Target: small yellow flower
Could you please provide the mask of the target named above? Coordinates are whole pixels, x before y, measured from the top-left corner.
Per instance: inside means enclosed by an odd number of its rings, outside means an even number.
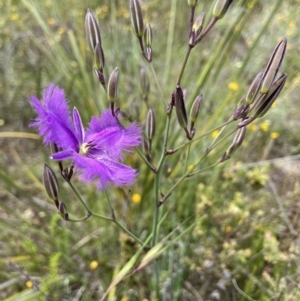
[[[132,202],[137,204],[138,203],[142,202],[141,201],[141,195],[137,193],[134,193],[132,196]]]
[[[19,15],[18,13],[13,13],[11,16],[11,20],[14,21],[18,20],[20,16]]]
[[[264,122],[260,124],[260,128],[265,132],[267,132],[269,129],[269,122],[265,122],[267,121]]]
[[[48,22],[49,25],[54,25],[56,22],[54,18],[48,18],[47,22]]]
[[[227,225],[225,229],[225,232],[228,233],[232,232],[232,227],[229,225]]]
[[[27,280],[25,284],[27,288],[32,288],[33,286],[33,285],[32,281],[28,280],[28,282]]]
[[[99,264],[98,262],[94,260],[94,262],[93,260],[90,264],[90,269],[92,270],[96,270]]]
[[[259,129],[258,128],[256,124],[251,124],[250,126],[249,124],[249,129],[254,132],[255,132]]]
[[[215,138],[218,136],[219,132],[220,131],[216,130],[212,132],[212,137]]]
[[[237,82],[231,82],[228,84],[228,88],[233,91],[237,91],[239,88],[239,86]]]
[[[193,170],[194,166],[193,164],[192,164],[188,166],[188,170],[190,171]]]
[[[129,299],[125,296],[124,296],[119,300],[122,301],[129,301]]]
[[[270,134],[270,138],[275,140],[276,139],[280,136],[278,132],[273,132]]]

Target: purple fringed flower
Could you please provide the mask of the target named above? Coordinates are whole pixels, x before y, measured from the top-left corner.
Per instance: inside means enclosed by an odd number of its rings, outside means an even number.
[[[134,183],[137,173],[134,169],[120,162],[123,160],[122,151],[129,152],[131,147],[138,146],[141,142],[141,130],[138,125],[134,123],[127,127],[122,127],[112,115],[111,110],[105,110],[100,117],[93,117],[85,132],[78,110],[74,108],[71,117],[64,91],[56,86],[52,84],[47,88],[43,90],[43,104],[38,100],[36,96],[32,96],[29,101],[34,110],[38,113],[38,117],[29,125],[38,129],[39,135],[44,136],[44,144],[54,143],[62,150],[52,155],[52,159],[58,161],[72,159],[74,165],[82,175],[83,181],[90,181],[97,180],[99,189],[105,188],[108,184],[112,184],[122,186],[130,185]],[[121,118],[121,114],[118,114],[117,118]]]

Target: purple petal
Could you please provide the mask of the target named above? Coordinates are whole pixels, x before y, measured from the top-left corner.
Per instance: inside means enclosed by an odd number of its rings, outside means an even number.
[[[38,116],[30,125],[37,128],[39,135],[44,136],[43,142],[46,144],[55,143],[59,147],[65,149],[70,148],[78,151],[78,142],[76,137],[74,134],[74,130],[68,107],[68,104],[63,90],[57,87],[52,84],[48,88],[44,89],[43,93],[44,105],[39,101],[36,96],[32,96],[29,101],[35,111],[37,112]]]
[[[93,117],[89,125],[89,128],[86,133],[86,141],[88,142],[93,141],[94,146],[94,151],[98,149],[101,150],[105,150],[109,156],[119,158],[117,159],[122,159],[122,151],[129,152],[131,147],[138,146],[141,142],[141,130],[139,126],[135,123],[126,128],[121,127],[114,117],[111,114],[110,110],[106,110],[100,117]],[[104,122],[107,122],[106,126],[104,126]]]
[[[81,119],[80,115],[77,109],[77,108],[74,107],[73,110],[73,121],[75,129],[76,136],[79,143],[82,144],[84,140],[84,130]]]
[[[106,187],[110,184],[120,186],[125,186],[130,185],[134,183],[137,175],[136,171],[130,167],[113,160],[108,157],[104,157],[97,159],[90,158],[85,156],[81,156],[75,153],[74,160],[74,166],[77,167],[82,176],[82,181],[98,181],[97,186],[100,190]]]
[[[74,151],[69,149],[70,150],[64,150],[51,155],[51,157],[50,158],[57,161],[61,161],[71,159],[73,159],[74,155]]]

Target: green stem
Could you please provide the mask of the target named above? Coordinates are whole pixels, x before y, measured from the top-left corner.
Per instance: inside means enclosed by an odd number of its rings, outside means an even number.
[[[159,201],[160,198],[159,193],[160,174],[166,154],[167,145],[169,133],[171,117],[172,113],[172,106],[167,114],[167,119],[164,138],[163,148],[159,163],[157,167],[157,173],[155,174],[154,185],[154,212],[152,228],[152,246],[157,245],[158,231]]]
[[[136,236],[121,224],[117,221],[114,215],[114,211],[109,200],[106,190],[105,191],[110,207],[112,211],[112,217],[108,217],[95,213],[92,211],[90,209],[79,194],[71,182],[69,181],[68,183],[71,188],[77,197],[80,202],[87,211],[89,216],[91,215],[96,217],[100,219],[112,222],[118,226],[119,228],[125,232],[136,241],[140,243],[142,245],[145,243],[142,241]],[[79,220],[71,220],[74,221],[81,221]],[[83,220],[87,219],[86,218],[86,217],[82,219]]]
[[[157,170],[147,159],[142,152],[137,146],[136,148],[135,148],[137,152],[141,158],[145,163],[153,172],[157,172]]]
[[[158,80],[157,75],[153,66],[153,63],[152,62],[148,63],[150,64],[151,69],[156,85],[161,95],[161,99],[164,105],[166,106],[166,102],[163,95],[161,88],[161,87]]]
[[[186,66],[188,59],[192,49],[189,45],[188,48],[188,50],[187,50],[183,64],[181,68],[180,74],[179,74],[177,82],[177,85],[180,85],[181,80]]]

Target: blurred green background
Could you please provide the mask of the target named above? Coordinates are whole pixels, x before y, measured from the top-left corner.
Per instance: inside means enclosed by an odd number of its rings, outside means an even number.
[[[194,228],[168,249],[158,260],[162,300],[299,300],[299,193],[299,144],[300,40],[299,25],[300,1],[273,1],[241,0],[234,1],[227,14],[192,52],[181,85],[187,91],[186,102],[188,110],[197,94],[203,93],[204,104],[196,125],[196,136],[219,125],[230,117],[238,101],[246,92],[256,74],[264,69],[275,45],[285,36],[288,40],[287,52],[281,70],[288,74],[288,80],[279,98],[267,115],[250,125],[245,141],[233,158],[221,166],[185,181],[171,196],[161,210],[167,217],[160,229],[160,240],[176,228],[180,234],[191,224]],[[78,107],[85,124],[109,105],[105,93],[93,73],[93,56],[86,41],[84,23],[87,8],[91,9],[99,21],[106,62],[105,74],[106,79],[116,66],[120,70],[119,106],[143,126],[148,108],[152,107],[156,113],[157,131],[153,147],[153,163],[158,164],[165,122],[165,113],[160,94],[149,65],[141,56],[138,42],[131,29],[128,1],[65,1],[9,0],[0,2],[0,266],[0,300],[99,300],[111,282],[113,277],[138,249],[138,245],[112,224],[92,218],[80,223],[67,223],[60,218],[52,201],[47,198],[41,179],[44,161],[58,172],[58,167],[49,160],[49,150],[43,147],[42,142],[28,126],[34,114],[27,100],[31,94],[41,97],[42,89],[53,83],[64,89],[72,107]],[[185,0],[169,1],[145,0],[141,2],[145,23],[150,22],[153,28],[153,64],[164,97],[168,103],[186,52],[189,30],[189,8]],[[113,188],[109,191],[118,219],[144,241],[151,230],[152,220],[153,176],[135,152],[126,158],[126,162],[139,170],[138,182],[128,189]],[[151,265],[123,281],[109,295],[108,300],[154,300],[155,282],[155,264]],[[187,152],[180,151],[166,159],[161,182],[161,193],[167,192],[181,173]],[[103,194],[96,191],[94,185],[86,185],[75,178],[74,182],[87,203],[97,212],[109,216],[109,208]],[[84,212],[66,184],[60,178],[61,196],[69,210],[70,215],[83,216]],[[213,133],[191,147],[189,166],[202,154],[217,133]],[[170,136],[170,149],[185,142],[185,135],[173,118]],[[143,100],[139,75],[141,67],[147,71],[151,91],[147,105]],[[231,142],[230,138],[207,158],[202,167],[210,166],[224,153]],[[208,22],[212,9],[212,1],[200,1],[195,14],[206,12]]]

